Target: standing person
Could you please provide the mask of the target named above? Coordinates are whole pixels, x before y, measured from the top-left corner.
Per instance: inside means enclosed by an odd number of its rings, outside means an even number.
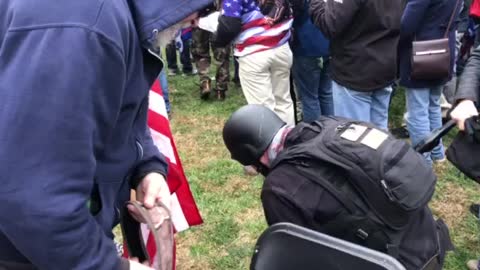
[[[322,33],[312,22],[308,12],[308,2],[304,0],[304,7],[299,15],[295,17],[293,24],[294,34],[292,45],[293,59],[293,65],[292,69],[293,77],[300,99],[302,105],[303,117],[303,122],[311,122],[317,120],[320,115],[334,115],[331,81],[329,71],[329,43]]]
[[[183,74],[188,75],[193,75],[193,67],[191,59],[190,43],[191,43],[192,30],[191,26],[190,28],[182,29],[181,38],[182,46],[180,53],[180,60],[182,67]],[[169,74],[167,75],[173,76],[177,75],[179,71],[177,61],[177,45],[175,40],[168,44],[165,50],[166,52]]]
[[[1,0],[0,5],[0,90],[2,94],[0,110],[0,181],[2,185],[0,192],[0,269],[93,269],[97,270],[140,269],[153,269],[137,262],[120,259],[113,241],[112,228],[119,223],[119,210],[130,197],[130,189],[136,189],[138,201],[151,210],[158,200],[169,206],[169,189],[165,180],[168,164],[153,143],[147,124],[148,100],[149,89],[162,68],[162,63],[152,51],[169,43],[181,28],[192,24],[198,10],[209,4],[209,0],[186,0],[173,5],[171,1],[150,1],[118,0],[114,1],[78,0]]]
[[[406,121],[412,144],[415,145],[430,134],[433,130],[442,127],[442,117],[440,103],[440,97],[445,84],[451,79],[448,76],[444,78],[440,78],[436,80],[421,80],[412,78],[411,62],[412,54],[412,42],[436,39],[440,39],[444,37],[448,37],[450,50],[450,70],[452,75],[455,60],[455,44],[456,40],[455,35],[456,28],[455,21],[458,15],[459,11],[460,0],[438,0],[434,1],[428,0],[410,0],[407,4],[401,23],[401,40],[399,45],[400,67],[400,85],[406,88],[407,112]],[[443,144],[442,142],[430,152],[432,153],[424,153],[425,157],[428,163],[446,161]],[[450,27],[447,32],[448,25]]]
[[[168,75],[173,76],[178,75],[179,71],[177,60],[177,49],[175,41],[173,41],[169,44],[168,44],[165,50],[166,52],[168,67]],[[183,42],[183,49],[180,53],[180,61],[182,65],[182,73],[188,75],[192,75],[193,71],[193,66],[191,61],[190,52],[190,42]]]
[[[233,41],[235,47],[234,54],[238,58],[239,66],[239,73],[242,90],[249,104],[259,104],[264,105],[273,110],[287,123],[294,124],[294,111],[292,99],[290,95],[290,71],[292,64],[292,54],[288,41],[291,35],[290,29],[293,21],[289,16],[273,19],[263,14],[269,14],[271,10],[261,11],[259,5],[256,0],[224,0],[219,21],[215,43],[217,47],[227,46]]]
[[[403,8],[403,0],[352,0],[348,1],[328,0],[311,0],[310,9],[313,23],[321,30],[330,41],[331,69],[334,110],[335,115],[370,122],[386,130],[388,123],[388,108],[392,90],[391,86],[397,76],[397,53],[394,49],[398,46],[400,24]]]
[[[212,91],[213,91],[217,100],[221,101],[225,100],[228,89],[228,84],[230,80],[230,44],[226,44],[223,46],[213,46],[214,37],[212,33],[199,28],[194,28],[192,35],[192,54],[196,64],[200,81],[200,97],[205,100],[209,98]],[[212,88],[212,84],[210,76],[210,69],[211,63],[210,50],[212,50],[215,63],[217,68],[215,77],[216,85],[214,89]],[[215,9],[217,10],[221,9],[222,0],[215,0]]]

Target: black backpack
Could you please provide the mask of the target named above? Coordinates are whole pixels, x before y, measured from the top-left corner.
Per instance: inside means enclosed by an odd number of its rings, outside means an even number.
[[[395,138],[371,124],[338,117],[323,117],[311,124],[301,123],[289,134],[288,142],[271,165],[272,170],[277,166],[284,163],[294,164],[300,174],[322,186],[344,205],[345,210],[332,223],[323,225],[322,232],[387,253],[398,258],[398,248],[406,228],[419,211],[424,211],[434,192],[436,178],[431,167],[426,163],[422,155],[418,153],[406,142]],[[306,132],[314,134],[306,140],[296,140]],[[331,174],[332,170],[342,171],[341,175]]]

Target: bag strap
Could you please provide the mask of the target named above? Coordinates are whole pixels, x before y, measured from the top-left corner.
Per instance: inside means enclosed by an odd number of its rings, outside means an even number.
[[[445,33],[444,38],[447,38],[448,36],[449,31],[453,22],[453,18],[454,18],[457,12],[458,7],[460,2],[460,0],[457,0],[456,3],[455,7],[450,17],[448,25]]]

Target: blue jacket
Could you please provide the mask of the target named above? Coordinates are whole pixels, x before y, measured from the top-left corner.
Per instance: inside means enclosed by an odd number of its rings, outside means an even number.
[[[293,30],[294,35],[292,45],[292,49],[294,56],[320,57],[329,56],[329,41],[320,30],[317,26],[314,25],[309,14],[309,5],[307,0],[306,0],[304,5],[304,9],[300,16],[295,17],[293,24],[294,32]]]
[[[427,88],[444,85],[450,78],[432,81],[411,80],[411,65],[412,43],[415,38],[419,41],[443,38],[451,15],[455,7],[457,0],[408,0],[401,22],[401,33],[399,45],[399,61],[400,85],[410,88]],[[458,0],[460,3],[448,34],[451,57],[451,70],[453,70],[455,55],[455,31],[457,27],[456,22],[462,1]]]
[[[120,269],[121,263],[111,239],[111,230],[119,221],[118,210],[129,197],[129,181],[136,181],[150,171],[166,174],[166,162],[153,144],[146,123],[148,89],[162,68],[161,61],[146,50],[151,46],[157,30],[162,30],[208,4],[211,0],[166,0],[152,1],[128,0],[1,0],[0,5],[0,234],[0,261],[34,264],[39,269],[93,269],[97,270]],[[101,209],[94,217],[86,205],[94,189],[98,191]]]

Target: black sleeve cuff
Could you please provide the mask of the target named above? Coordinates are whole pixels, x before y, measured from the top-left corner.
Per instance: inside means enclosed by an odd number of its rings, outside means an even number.
[[[148,161],[139,164],[130,178],[130,185],[132,189],[136,189],[143,178],[150,173],[158,173],[162,175],[166,178],[167,174],[167,168],[165,167],[165,163],[157,161],[156,159]]]

